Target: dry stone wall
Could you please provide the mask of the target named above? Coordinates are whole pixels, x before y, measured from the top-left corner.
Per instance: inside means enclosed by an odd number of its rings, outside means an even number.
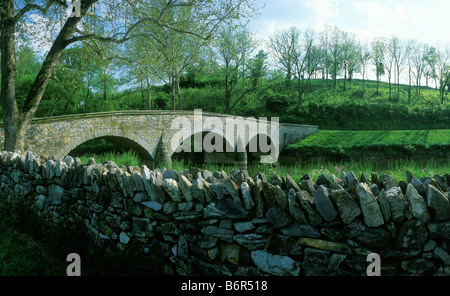
[[[369,264],[366,257],[372,253],[380,254],[382,275],[450,275],[450,235],[449,174],[418,179],[407,171],[405,181],[396,182],[392,177],[385,175],[357,176],[351,172],[328,178],[322,175],[315,181],[307,175],[296,181],[291,176],[263,175],[249,176],[245,170],[233,170],[229,172],[210,171],[193,168],[179,172],[172,170],[151,170],[146,167],[119,167],[113,162],[97,164],[91,159],[87,164],[68,156],[62,161],[32,153],[4,152],[0,154],[0,199],[8,203],[25,205],[42,218],[45,228],[81,223],[93,251],[100,253],[116,251],[126,256],[137,253],[142,254],[143,265],[147,261],[157,262],[162,272],[171,275],[267,275],[287,276],[310,275],[365,275]]]

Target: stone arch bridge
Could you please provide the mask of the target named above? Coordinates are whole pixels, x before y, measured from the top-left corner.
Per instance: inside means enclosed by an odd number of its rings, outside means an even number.
[[[232,148],[236,155],[241,154],[237,159],[247,163],[246,153],[239,149],[240,140],[238,131],[244,129],[246,134],[245,148],[248,152],[250,140],[255,137],[255,133],[260,136],[265,128],[271,146],[277,154],[288,145],[299,141],[309,135],[318,131],[318,126],[278,123],[272,119],[258,118],[243,118],[222,114],[196,111],[157,111],[123,111],[68,115],[34,119],[26,135],[25,150],[34,152],[40,155],[46,154],[62,159],[78,146],[92,139],[103,138],[122,147],[126,147],[135,150],[146,163],[152,161],[170,163],[172,157],[180,148],[176,138],[184,130],[184,136],[200,137],[205,138],[205,133],[212,132],[225,138],[225,146]],[[0,123],[0,143],[3,148],[4,140],[3,123]],[[225,130],[234,131],[234,137],[225,134]]]

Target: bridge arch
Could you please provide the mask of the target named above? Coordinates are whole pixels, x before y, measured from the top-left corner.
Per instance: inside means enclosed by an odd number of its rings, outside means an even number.
[[[236,147],[235,147],[221,134],[210,131],[203,131],[198,133],[193,133],[186,139],[176,147],[173,147],[173,151],[170,155],[171,158],[179,158],[188,157],[195,162],[207,162],[211,160],[219,158],[219,159],[223,160],[225,155],[234,155],[236,151]],[[198,149],[201,145],[201,152],[195,152],[196,147]],[[211,147],[207,144],[212,144],[212,147]],[[200,144],[198,140],[200,140]]]
[[[88,133],[75,137],[68,143],[64,146],[56,157],[62,159],[71,153],[70,152],[79,146],[91,140],[103,138],[117,145],[122,148],[128,148],[132,150],[137,152],[140,158],[146,163],[151,162],[155,159],[156,147],[150,147],[150,145],[142,139],[131,133],[120,130],[112,130],[105,132],[100,130],[93,133]]]

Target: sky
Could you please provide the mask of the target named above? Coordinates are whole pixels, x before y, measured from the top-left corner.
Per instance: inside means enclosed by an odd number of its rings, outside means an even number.
[[[258,6],[266,6],[260,10],[261,15],[251,23],[251,28],[256,31],[259,39],[266,39],[278,30],[283,30],[295,25],[300,29],[313,29],[319,31],[327,25],[336,26],[341,29],[358,34],[364,40],[371,41],[377,37],[388,37],[395,35],[401,38],[413,38],[431,45],[450,44],[450,1],[446,0],[313,0],[255,0]]]

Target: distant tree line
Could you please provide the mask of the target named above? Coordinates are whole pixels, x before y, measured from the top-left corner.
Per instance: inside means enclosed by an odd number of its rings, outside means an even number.
[[[420,97],[421,85],[429,86],[432,80],[439,91],[441,104],[444,104],[444,96],[450,84],[450,46],[434,46],[412,39],[403,40],[395,36],[387,38],[377,38],[370,42],[364,42],[354,34],[332,26],[327,26],[322,32],[316,32],[312,30],[301,30],[295,27],[275,33],[268,42],[271,54],[275,62],[275,66],[285,73],[286,83],[290,84],[292,80],[296,80],[299,102],[300,102],[310,79],[321,77],[324,81],[332,80],[332,86],[337,87],[337,77],[343,77],[343,88],[345,92],[347,81],[351,80],[356,74],[360,74],[363,80],[363,86],[369,71],[373,71],[379,84],[381,76],[385,76],[389,85],[389,100],[399,95],[402,78],[408,83],[408,99],[410,105],[413,88],[417,93],[417,97]]]

